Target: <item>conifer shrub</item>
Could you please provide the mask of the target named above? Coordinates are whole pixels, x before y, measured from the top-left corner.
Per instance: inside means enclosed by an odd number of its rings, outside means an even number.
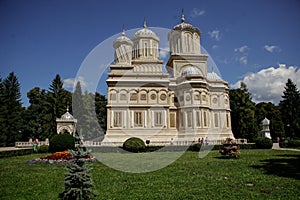
[[[51,138],[49,142],[49,151],[52,153],[59,152],[75,148],[75,138],[71,135],[67,133],[63,133],[65,134],[57,134],[52,137]]]
[[[38,152],[41,153],[47,153],[49,150],[49,146],[47,145],[42,145],[38,147]]]
[[[139,138],[135,137],[132,137],[128,139],[123,143],[123,149],[130,152],[136,152],[134,153],[140,152],[144,152],[146,148],[144,141]]]
[[[87,164],[86,156],[89,156],[89,152],[78,146],[77,151],[69,150],[69,151],[73,158],[74,158],[70,164],[66,166],[67,172],[65,175],[65,182],[64,180],[65,190],[61,193],[59,194],[59,198],[62,200],[91,200],[96,198],[96,194],[93,191],[93,183],[91,177],[90,171],[92,168],[91,166]]]
[[[273,141],[271,139],[267,138],[258,138],[255,143],[256,144],[256,148],[259,149],[271,149],[273,145]]]

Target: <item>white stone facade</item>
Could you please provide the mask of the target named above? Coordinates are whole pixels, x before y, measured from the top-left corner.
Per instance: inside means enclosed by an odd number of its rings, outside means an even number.
[[[56,119],[57,127],[57,132],[58,134],[63,133],[68,133],[74,136],[75,136],[76,131],[77,119],[76,119],[68,112],[69,110],[67,109],[67,112],[60,117],[62,118],[58,118]]]
[[[208,55],[200,53],[200,30],[185,22],[182,16],[182,23],[175,26],[168,36],[170,47],[170,56],[166,66],[168,73],[163,73],[163,61],[158,59],[159,51],[159,39],[154,32],[147,28],[146,25],[135,33],[132,39],[126,38],[124,31],[121,37],[116,39],[113,45],[115,50],[115,62],[110,67],[111,71],[108,75],[107,83],[108,87],[107,122],[107,130],[103,144],[120,144],[130,137],[139,137],[145,141],[148,140],[153,143],[165,143],[177,141],[197,141],[201,138],[207,137],[212,140],[223,139],[228,137],[233,138],[231,126],[228,82],[223,81],[215,72],[207,73],[207,63]]]

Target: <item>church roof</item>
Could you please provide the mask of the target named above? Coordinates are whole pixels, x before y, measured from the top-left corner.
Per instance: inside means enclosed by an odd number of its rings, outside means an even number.
[[[262,120],[261,124],[264,125],[269,125],[270,124],[270,120],[268,120],[265,116],[264,120]]]
[[[185,76],[196,75],[201,75],[202,77],[202,74],[200,70],[198,68],[194,67],[188,67],[186,68],[182,71],[181,76]]]
[[[144,27],[136,32],[133,37],[133,39],[143,37],[152,37],[157,40],[159,40],[158,36],[151,30],[147,28],[146,21],[144,21]]]
[[[207,79],[213,81],[222,80],[222,79],[217,73],[213,72],[209,72],[208,74],[207,72]]]
[[[124,43],[129,45],[133,45],[133,43],[125,34],[125,30],[123,29],[122,35],[117,38],[114,42],[113,45],[114,43],[114,47],[115,49],[115,45],[119,43]]]
[[[199,29],[190,24],[185,22],[184,14],[183,13],[183,9],[182,12],[181,23],[174,26],[173,29],[173,30],[184,31],[189,31],[193,33],[195,32],[199,34],[200,36],[201,34],[201,33]]]
[[[69,110],[68,108],[66,113],[61,116],[61,119],[64,120],[72,120],[76,119],[67,111]]]

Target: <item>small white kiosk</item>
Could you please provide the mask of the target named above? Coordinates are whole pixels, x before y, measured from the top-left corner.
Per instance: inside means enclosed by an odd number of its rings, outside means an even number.
[[[262,129],[259,133],[259,137],[266,138],[267,138],[271,139],[270,128],[269,130],[270,121],[270,119],[269,121],[266,117],[264,120],[263,119],[260,125],[262,128]]]

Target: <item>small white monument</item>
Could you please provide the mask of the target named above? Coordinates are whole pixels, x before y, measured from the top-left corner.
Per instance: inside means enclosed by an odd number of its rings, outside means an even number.
[[[263,119],[260,125],[262,128],[263,129],[259,132],[259,136],[263,138],[267,138],[271,139],[270,128],[269,130],[270,121],[270,119],[269,121],[266,117],[264,120]]]
[[[67,112],[60,117],[62,118],[58,118],[56,119],[57,127],[57,132],[58,134],[63,133],[69,133],[74,136],[75,136],[76,130],[77,119],[76,119],[68,112],[69,110],[67,107]]]

